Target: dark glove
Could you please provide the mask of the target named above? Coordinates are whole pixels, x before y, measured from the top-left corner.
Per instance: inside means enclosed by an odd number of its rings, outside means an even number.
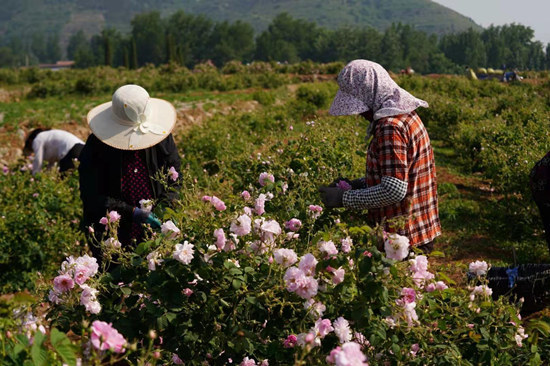
[[[161,227],[161,223],[157,217],[152,212],[148,212],[136,207],[133,212],[133,221],[138,223],[147,224],[151,225],[152,228],[157,229]]]
[[[323,202],[326,208],[332,208],[343,207],[343,197],[344,191],[338,188],[332,187],[320,187],[319,190]]]

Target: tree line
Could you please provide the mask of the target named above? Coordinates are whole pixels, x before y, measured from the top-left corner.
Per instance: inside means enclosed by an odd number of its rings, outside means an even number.
[[[156,64],[174,63],[190,67],[208,60],[219,67],[232,60],[244,62],[259,61],[273,61],[293,63],[306,60],[320,62],[347,61],[358,58],[366,58],[380,63],[388,69],[396,71],[410,66],[419,73],[455,73],[466,67],[512,68],[537,70],[550,69],[550,43],[546,47],[540,42],[534,40],[534,31],[529,27],[517,24],[490,27],[480,32],[471,30],[439,37],[417,30],[412,25],[394,24],[382,32],[370,27],[344,27],[332,30],[321,27],[312,22],[294,18],[285,12],[274,18],[266,30],[256,36],[251,25],[243,21],[229,22],[216,22],[203,15],[195,15],[179,11],[164,18],[156,11],[136,15],[131,21],[131,32],[125,35],[113,28],[108,28],[89,38],[82,30],[71,36],[66,51],[67,58],[75,61],[76,67],[84,68],[98,65],[121,66],[132,69],[149,63]],[[19,66],[29,62],[54,62],[62,56],[57,36],[36,35],[31,41],[25,43],[16,38],[0,39],[0,66]]]

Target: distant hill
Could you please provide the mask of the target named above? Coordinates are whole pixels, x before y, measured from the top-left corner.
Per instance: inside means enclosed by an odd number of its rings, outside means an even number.
[[[431,33],[442,34],[462,31],[469,28],[482,29],[470,19],[430,0],[2,0],[2,9],[0,13],[0,36],[16,35],[24,39],[29,39],[33,34],[40,33],[44,35],[58,33],[64,46],[71,35],[81,29],[90,35],[97,33],[105,27],[114,27],[124,32],[130,30],[130,21],[135,14],[158,9],[164,16],[180,9],[195,14],[203,14],[215,20],[242,20],[252,24],[257,32],[266,29],[273,17],[282,12],[287,12],[294,17],[316,22],[321,26],[333,29],[344,26],[371,26],[381,31],[393,23],[399,22],[413,25],[418,29]]]

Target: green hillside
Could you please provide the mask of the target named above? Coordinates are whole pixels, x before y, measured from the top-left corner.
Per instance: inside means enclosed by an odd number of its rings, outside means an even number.
[[[35,34],[59,34],[63,45],[71,34],[81,29],[88,34],[96,33],[106,26],[118,28],[123,31],[129,30],[131,18],[137,13],[158,9],[164,16],[180,9],[193,13],[203,14],[215,20],[243,20],[252,24],[257,31],[265,29],[275,15],[285,11],[297,18],[303,18],[329,28],[335,28],[343,26],[370,26],[382,30],[394,22],[400,22],[415,25],[418,29],[439,34],[465,30],[469,28],[480,28],[472,20],[429,0],[114,0],[4,0],[0,18],[0,36],[8,37],[15,35],[24,39],[29,39]]]

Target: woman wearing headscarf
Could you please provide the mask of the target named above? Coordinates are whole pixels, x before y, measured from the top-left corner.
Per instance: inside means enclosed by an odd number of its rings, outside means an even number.
[[[148,224],[155,228],[160,228],[160,223],[153,213],[141,207],[140,200],[153,200],[158,205],[171,204],[177,197],[177,191],[179,184],[177,177],[180,167],[180,158],[171,132],[176,122],[176,112],[172,104],[164,100],[151,98],[145,89],[137,85],[125,85],[116,90],[110,102],[104,103],[92,109],[87,116],[88,123],[92,133],[89,137],[81,153],[79,169],[81,198],[83,202],[83,227],[94,225],[95,229],[103,227],[97,223],[109,211],[115,210],[121,215],[118,236],[120,242],[125,245],[142,239],[144,232],[143,224]],[[172,178],[163,183],[153,178],[160,171],[166,178],[169,170],[173,172]],[[99,259],[99,248],[93,248],[94,255]]]
[[[353,189],[345,191],[333,185],[319,188],[326,207],[343,207],[358,210],[368,209],[368,218],[375,223],[384,223],[386,231],[395,232],[396,230],[388,225],[388,220],[399,218],[404,219],[404,226],[397,229],[397,233],[408,237],[411,246],[416,246],[427,252],[432,251],[434,239],[441,234],[438,207],[436,175],[433,153],[428,134],[421,120],[415,110],[419,107],[428,107],[428,103],[415,97],[397,85],[383,67],[376,63],[365,60],[354,60],[344,67],[338,77],[339,89],[330,108],[330,115],[360,115],[371,122],[367,131],[367,138],[373,136],[368,147],[365,177],[350,182]]]

